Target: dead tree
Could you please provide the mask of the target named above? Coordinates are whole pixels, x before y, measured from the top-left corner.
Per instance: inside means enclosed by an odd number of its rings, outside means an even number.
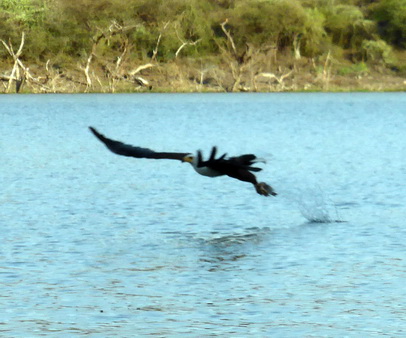
[[[86,79],[86,87],[85,92],[88,92],[89,90],[92,86],[92,80],[89,73],[90,68],[90,64],[92,60],[94,55],[95,45],[93,45],[92,50],[92,51],[88,57],[87,60],[85,67],[80,66],[80,69],[84,72]]]
[[[179,47],[175,53],[175,58],[178,58],[178,56],[182,49],[186,47],[187,46],[193,46],[200,42],[202,40],[200,39],[193,41],[186,41],[180,37],[179,33],[176,27],[175,26],[175,31],[178,38],[181,43],[180,47]]]
[[[323,71],[323,90],[328,90],[331,77],[331,70],[332,66],[331,57],[331,51],[329,50],[324,64]]]
[[[302,59],[301,58],[301,54],[300,50],[301,44],[301,34],[295,34],[294,37],[293,42],[294,56],[296,60]]]
[[[103,30],[103,29],[98,28],[99,33],[93,37],[93,41],[91,51],[87,58],[84,66],[80,65],[79,67],[84,73],[86,80],[86,92],[90,90],[93,85],[93,81],[90,70],[91,64],[94,59],[98,57],[97,52],[97,48],[100,42],[104,40],[109,46],[110,40],[113,36],[124,33],[138,26],[136,25],[123,26],[113,20],[108,28]],[[110,62],[105,65],[106,76],[109,80],[109,85],[110,91],[114,92],[117,81],[122,78],[121,69],[126,55],[129,49],[129,41],[126,37],[122,47],[122,52],[117,58],[113,66],[111,66]],[[93,78],[101,85],[101,82],[99,78],[93,74]]]
[[[242,77],[244,73],[252,67],[253,63],[255,63],[254,58],[260,53],[259,49],[255,50],[254,47],[249,44],[247,44],[245,49],[242,53],[238,53],[234,40],[229,30],[227,30],[226,25],[228,22],[228,18],[222,23],[220,25],[222,30],[226,36],[229,45],[228,49],[224,49],[220,44],[219,46],[222,50],[227,62],[229,63],[234,82],[232,86],[231,91],[245,91],[249,89],[241,85],[242,81]]]
[[[13,66],[10,76],[3,75],[2,78],[8,80],[8,85],[6,89],[6,93],[10,92],[13,80],[15,83],[15,89],[17,94],[19,92],[23,84],[25,77],[25,68],[19,58],[21,56],[25,40],[25,34],[23,31],[21,39],[20,45],[16,53],[10,40],[8,44],[3,40],[0,40],[9,54],[13,58],[14,64],[13,62]]]
[[[165,23],[162,30],[161,31],[158,37],[156,45],[153,51],[152,58],[151,56],[151,61],[156,61],[156,59],[158,52],[159,47],[163,34],[163,33],[167,28],[170,22],[169,21]]]
[[[59,81],[61,77],[61,73],[58,69],[57,71],[52,67],[50,58],[48,59],[45,65],[46,75],[47,80],[47,84],[48,84],[52,93],[55,93],[59,90],[57,89],[58,79]]]
[[[7,80],[8,84],[6,88],[6,93],[9,93],[11,89],[13,80],[15,83],[15,89],[17,94],[21,89],[24,83],[31,85],[35,90],[39,90],[43,92],[48,92],[49,88],[42,83],[41,78],[35,78],[30,72],[28,67],[25,67],[23,63],[20,58],[24,44],[25,40],[25,34],[23,31],[21,39],[20,45],[16,53],[10,41],[8,44],[3,40],[0,40],[5,48],[9,54],[13,59],[13,68],[10,75],[2,75],[1,78]]]
[[[127,48],[128,44],[128,40],[127,38],[123,46],[123,50],[121,54],[117,57],[116,62],[114,68],[109,72],[111,73],[110,90],[113,94],[115,91],[115,87],[117,82],[121,77],[121,66],[122,68],[124,58],[127,53],[128,49]]]
[[[152,87],[149,81],[138,75],[140,72],[146,69],[154,67],[154,64],[150,63],[146,63],[148,64],[141,65],[135,69],[129,72],[130,77],[134,79],[134,82],[138,84],[141,87],[145,87],[149,89],[152,89]]]
[[[284,83],[284,80],[292,74],[294,70],[292,70],[288,72],[279,76],[278,76],[273,73],[266,72],[262,72],[256,75],[254,79],[255,87],[256,91],[257,89],[257,80],[258,78],[262,78],[267,79],[267,82],[269,82],[269,88],[272,92],[272,82],[276,82],[277,86],[275,87],[276,91],[282,91],[286,89],[286,87]]]

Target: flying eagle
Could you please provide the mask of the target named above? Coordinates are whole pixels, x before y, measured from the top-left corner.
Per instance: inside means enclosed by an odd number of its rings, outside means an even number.
[[[157,152],[147,148],[138,147],[122,143],[122,142],[110,139],[101,134],[94,127],[89,127],[92,133],[112,152],[119,155],[138,158],[161,159],[168,159],[177,160],[190,163],[196,172],[202,175],[212,177],[222,176],[226,175],[239,180],[253,184],[258,194],[265,196],[276,196],[277,195],[271,186],[263,182],[258,182],[255,176],[252,172],[258,172],[263,169],[251,166],[255,163],[263,161],[252,154],[247,154],[234,157],[228,157],[224,154],[216,158],[217,148],[215,147],[212,148],[210,157],[205,161],[200,150],[194,155],[189,153],[161,152]]]

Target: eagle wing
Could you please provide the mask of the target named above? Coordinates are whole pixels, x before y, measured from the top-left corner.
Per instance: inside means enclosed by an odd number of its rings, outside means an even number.
[[[255,167],[251,166],[258,161],[257,157],[252,154],[246,154],[239,156],[234,157],[226,158],[226,153],[222,155],[216,159],[217,148],[213,147],[209,158],[207,161],[203,161],[201,151],[198,151],[198,167],[206,166],[218,171],[226,173],[230,171],[240,170],[240,169],[254,172],[258,172],[262,170],[262,168]]]
[[[150,149],[134,146],[118,141],[110,139],[106,137],[102,134],[98,132],[95,128],[89,127],[90,131],[111,151],[116,154],[124,156],[139,158],[160,159],[166,159],[181,160],[190,153],[165,152],[157,152]]]
[[[226,154],[224,154],[218,158],[215,158],[217,150],[216,147],[213,147],[210,157],[207,161],[203,161],[201,153],[198,152],[198,165],[208,167],[222,174],[242,181],[249,182],[255,185],[257,192],[261,194],[266,194],[263,192],[258,190],[258,184],[257,180],[255,176],[252,172],[257,172],[263,169],[255,167],[251,166],[256,162],[259,162],[256,156],[252,154],[247,154],[235,157],[226,158]],[[271,192],[266,192],[267,195]]]

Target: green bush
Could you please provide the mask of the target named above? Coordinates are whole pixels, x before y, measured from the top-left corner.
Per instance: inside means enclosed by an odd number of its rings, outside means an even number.
[[[378,63],[389,64],[393,63],[394,59],[393,58],[392,49],[385,41],[381,40],[376,41],[372,40],[365,40],[362,45],[362,50],[365,60],[370,61],[376,62]]]
[[[43,18],[43,13],[46,3],[45,1],[35,0],[2,0],[0,3],[0,11],[7,15],[12,22],[16,25],[20,26],[27,27],[40,23]]]
[[[369,69],[367,65],[363,62],[361,62],[349,66],[341,67],[337,72],[338,74],[343,76],[354,75],[365,75],[369,73]]]
[[[382,0],[373,7],[373,15],[378,24],[380,32],[385,40],[401,48],[406,49],[406,0]]]
[[[310,8],[306,10],[306,19],[304,25],[304,30],[303,35],[301,40],[303,41],[302,48],[302,55],[310,57],[314,57],[324,53],[329,49],[331,44],[327,34],[324,28],[325,24],[325,17],[323,13],[316,8]]]
[[[302,33],[306,18],[306,13],[299,1],[293,0],[271,0],[267,1],[240,1],[236,3],[235,7],[229,11],[230,17],[229,23],[231,31],[237,45],[244,48],[245,44],[249,43],[258,47],[264,45],[277,45],[280,50],[286,47],[291,47],[296,35]]]
[[[344,48],[351,48],[355,49],[360,47],[364,39],[371,39],[375,31],[375,23],[365,18],[361,9],[356,6],[350,5],[338,5],[334,6],[331,6],[325,9],[326,21],[326,30],[331,36],[333,43],[334,43]]]

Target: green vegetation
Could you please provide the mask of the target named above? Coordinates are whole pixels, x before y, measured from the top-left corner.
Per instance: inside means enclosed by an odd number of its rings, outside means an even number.
[[[326,83],[335,76],[364,76],[374,71],[391,72],[393,76],[405,76],[406,34],[406,0],[148,0],[0,0],[0,64],[0,80],[9,81],[14,61],[15,72],[31,83],[30,90],[34,91],[34,81],[44,84],[38,91],[64,91],[58,83],[67,78],[76,79],[77,86],[65,90],[131,91],[137,81],[141,89],[150,88],[147,79],[166,79],[168,85],[183,91],[182,84],[191,83],[195,90],[211,90],[266,90],[260,85],[279,90],[304,90],[307,86],[288,86],[286,81],[294,76],[298,79],[300,73],[312,73],[319,84],[311,89],[326,89]],[[5,45],[17,51],[24,32],[25,36],[19,65]],[[30,65],[31,73],[24,67]],[[303,75],[303,81],[311,81]]]
[[[367,75],[369,72],[368,66],[363,62],[355,64],[353,64],[349,66],[345,66],[339,69],[338,70],[338,74],[341,75],[345,76],[352,75],[358,75],[360,76]]]

